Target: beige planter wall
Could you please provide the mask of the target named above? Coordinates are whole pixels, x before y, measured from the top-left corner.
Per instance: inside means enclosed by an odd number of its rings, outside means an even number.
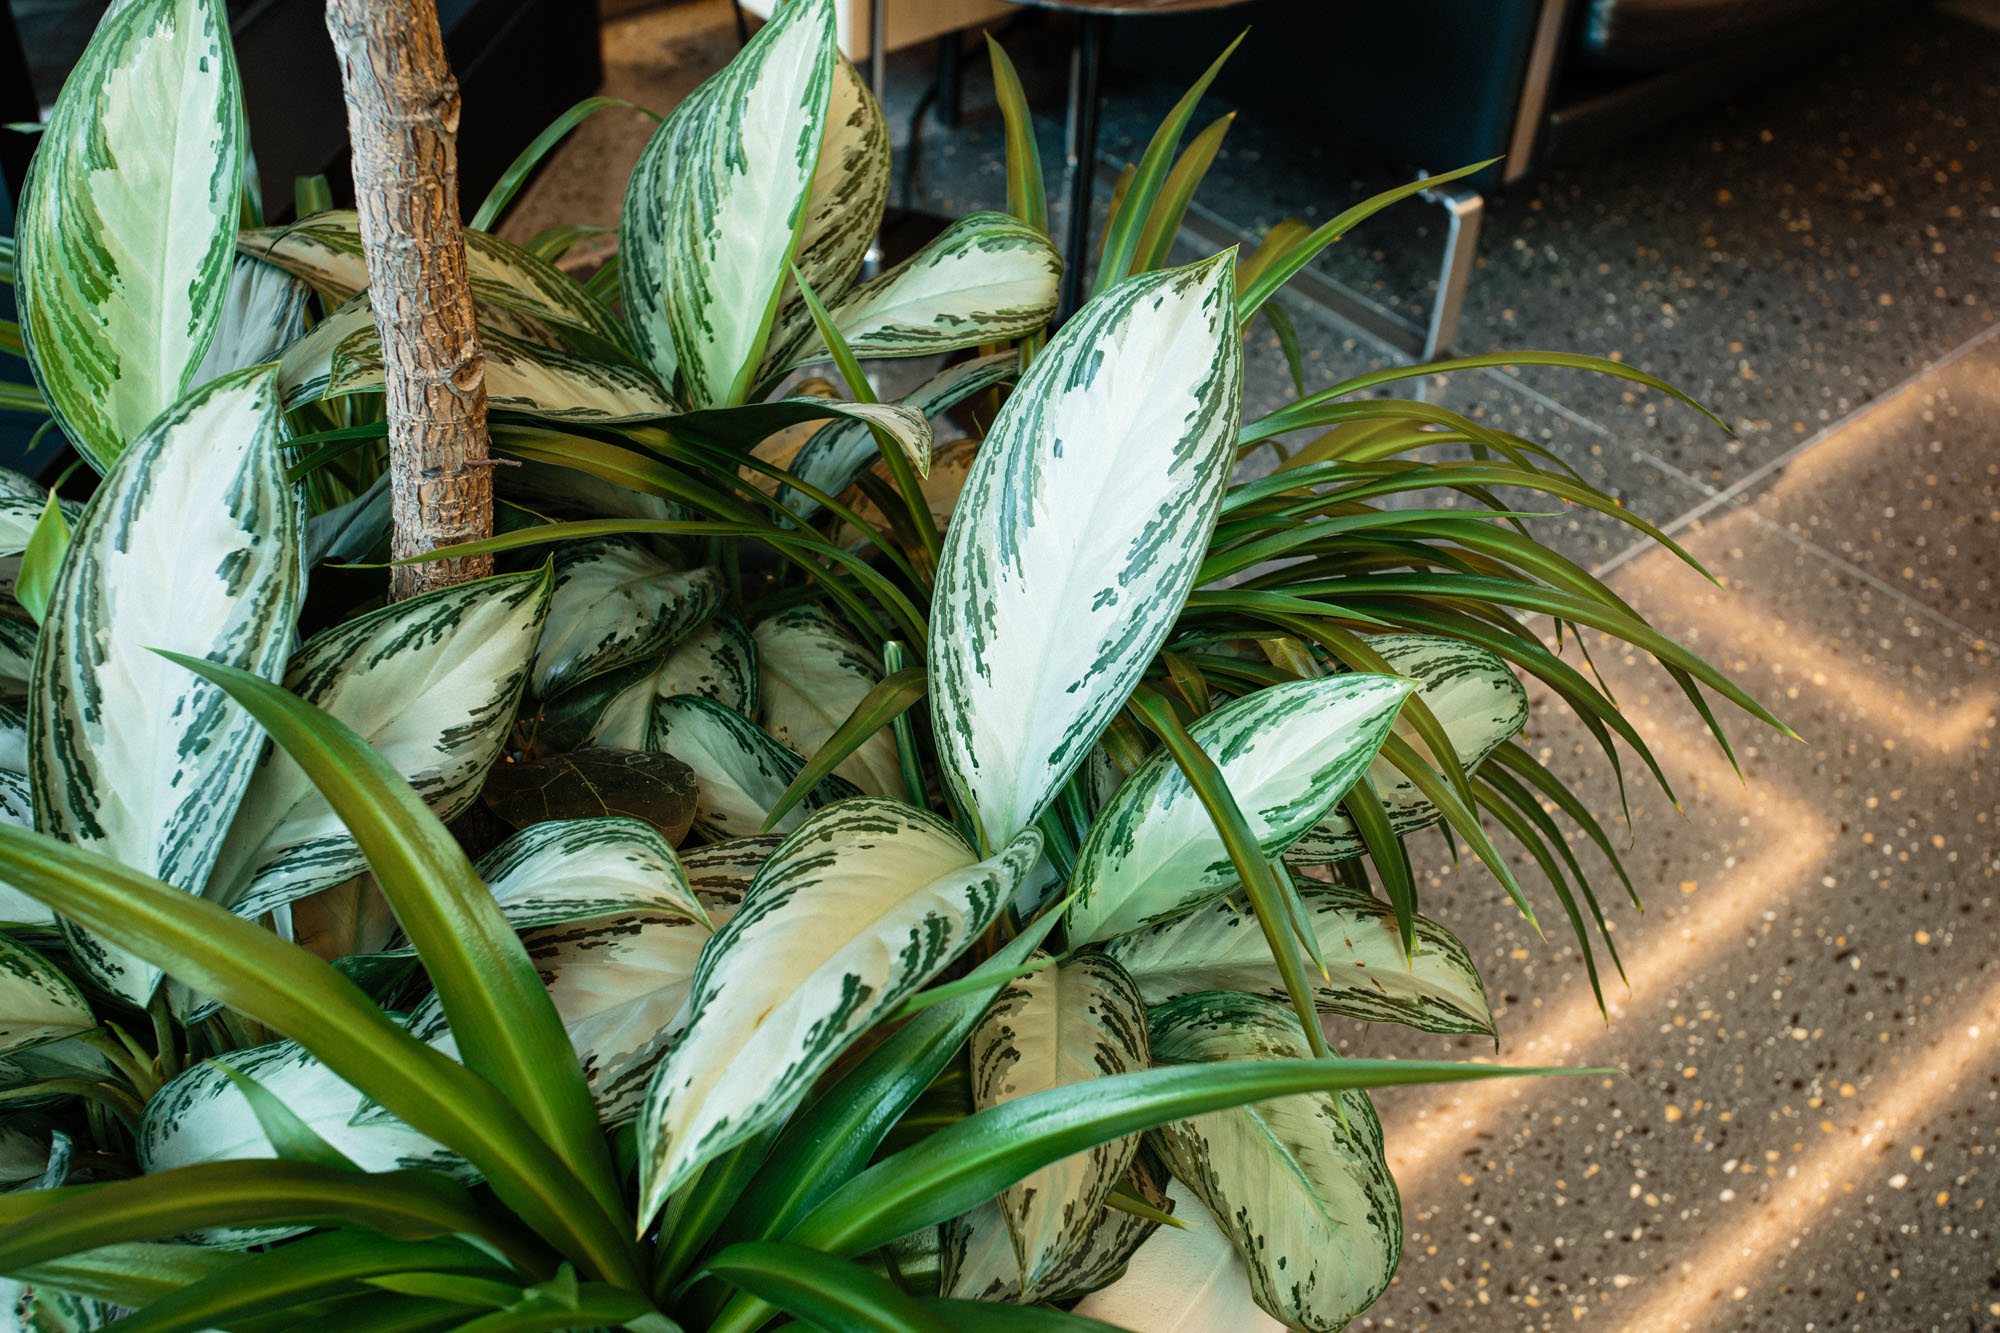
[[[887,0],[887,49],[893,51],[928,41],[947,33],[992,25],[1019,8],[1002,0]],[[844,54],[852,61],[865,63],[871,52],[872,0],[840,0],[837,10],[838,41]],[[773,7],[773,0],[744,0],[744,10],[767,19]]]

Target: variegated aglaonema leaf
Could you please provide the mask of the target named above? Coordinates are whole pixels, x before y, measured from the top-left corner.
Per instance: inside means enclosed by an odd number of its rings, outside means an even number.
[[[1266,857],[1279,855],[1323,817],[1366,769],[1388,734],[1410,686],[1395,677],[1351,674],[1293,681],[1256,691],[1201,717],[1189,729],[1190,736],[1214,759]],[[1071,941],[1080,944],[1105,939],[1187,911],[1238,883],[1237,871],[1210,814],[1173,757],[1163,750],[1150,757],[1116,792],[1092,825],[1080,851],[1066,923]]]
[[[890,135],[884,113],[859,73],[845,57],[835,56],[830,102],[803,221],[795,248],[795,264],[821,302],[837,299],[852,284],[879,229],[891,181]],[[771,348],[783,347],[808,334],[813,326],[794,280],[787,274],[769,341]]]
[[[379,1114],[357,1119],[363,1096],[295,1042],[285,1041],[227,1052],[214,1061],[196,1064],[172,1080],[149,1100],[137,1134],[140,1162],[148,1173],[207,1162],[274,1158],[279,1154],[262,1127],[247,1096],[221,1068],[222,1064],[260,1086],[328,1144],[364,1171],[380,1172],[419,1167],[437,1169],[470,1181],[477,1176],[461,1158],[395,1119]],[[301,1226],[278,1226],[205,1234],[202,1240],[234,1246],[274,1241],[307,1229]]]
[[[276,266],[238,254],[232,266],[225,300],[215,335],[192,381],[198,385],[233,371],[277,360],[285,348],[303,335],[311,289]]]
[[[1009,982],[972,1034],[971,1049],[974,1104],[982,1110],[1035,1092],[1149,1067],[1146,1014],[1137,989],[1118,963],[1101,953],[1089,953]],[[1037,1171],[1003,1191],[998,1200],[1011,1237],[1023,1291],[1034,1293],[1084,1244],[1112,1188],[1130,1164],[1139,1142],[1132,1136],[1104,1143]]]
[[[1039,834],[1028,831],[984,862],[951,827],[925,812],[885,799],[857,797],[814,813],[762,867],[739,909],[704,950],[689,1004],[690,1024],[656,1071],[640,1117],[640,1218],[650,1220],[667,1197],[704,1163],[789,1114],[817,1078],[851,1041],[945,967],[990,923],[1041,851]]]
[[[1367,643],[1396,671],[1419,682],[1417,693],[1441,723],[1463,768],[1470,774],[1497,747],[1522,731],[1530,711],[1526,691],[1505,661],[1483,647],[1447,637],[1407,634],[1374,636]],[[1377,760],[1368,771],[1394,831],[1400,836],[1429,827],[1441,814],[1407,777],[1385,760]],[[1287,853],[1287,860],[1300,865],[1325,864],[1361,855],[1365,844],[1344,811],[1334,810],[1307,832]]]
[[[760,672],[760,723],[775,739],[810,760],[882,678],[880,667],[828,609],[814,604],[800,604],[761,621],[754,631]],[[877,732],[833,770],[865,794],[884,795],[901,792],[903,786],[894,735],[887,727]]]
[[[654,420],[674,415],[679,408],[648,372],[624,363],[549,348],[484,327],[480,337],[489,407],[554,421],[608,424]],[[334,347],[320,393],[329,398],[350,394],[383,392],[387,374],[378,338],[371,329],[354,333]],[[300,397],[287,395],[288,406]]]
[[[706,911],[696,899],[672,847],[653,827],[635,819],[613,817],[552,821],[522,829],[481,860],[477,867],[510,924],[520,930],[624,913],[678,914],[706,924]]]
[[[650,141],[631,175],[621,216],[620,273],[625,309],[641,352],[669,389],[678,373],[684,403],[695,409],[742,403],[762,361],[799,237],[806,224],[809,197],[833,95],[836,63],[834,8],[830,0],[796,0],[778,11],[734,59],[673,109]]]
[[[684,571],[636,540],[604,538],[568,545],[557,555],[554,593],[534,664],[531,687],[534,694],[547,699],[585,680],[668,649],[713,613],[722,597],[721,579],[713,569]]]
[[[86,997],[58,966],[33,949],[0,934],[0,1057],[39,1044],[75,1036],[96,1027],[96,1021]]]
[[[954,515],[937,578],[929,636],[931,718],[946,778],[967,797],[989,840],[997,844],[1036,820],[1124,703],[1184,606],[1233,464],[1241,408],[1242,354],[1233,316],[1234,272],[1226,255],[1184,268],[1139,275],[1091,299],[1036,359],[986,436]]]
[[[717,615],[667,654],[657,668],[614,693],[591,724],[587,739],[594,745],[637,749],[646,746],[655,700],[679,696],[706,697],[745,717],[756,716],[759,700],[757,647],[751,633],[733,616]]]
[[[850,486],[880,457],[877,441],[865,422],[840,419],[813,432],[787,464],[787,471],[826,494],[838,496]],[[1011,350],[948,366],[896,401],[932,417],[1015,374],[1020,354]],[[793,511],[809,518],[820,506],[798,489],[780,489],[780,497]]]
[[[67,436],[98,471],[106,473],[144,428],[186,392],[215,332],[228,285],[242,171],[242,103],[222,0],[141,0],[111,7],[63,86],[37,150],[17,222],[16,282],[23,334],[36,382]]]
[[[697,784],[694,829],[710,839],[734,839],[759,832],[765,818],[807,762],[746,718],[707,698],[686,695],[655,699],[646,748],[672,755],[695,770]],[[828,803],[861,794],[851,783],[830,774],[775,825],[786,833],[798,827],[809,812]]]
[[[1115,1280],[1160,1223],[1107,1202],[1082,1230],[1082,1242],[1030,1292],[1024,1293],[1013,1238],[997,1200],[991,1200],[939,1227],[939,1265],[943,1295],[957,1299],[1015,1303],[1064,1301],[1098,1289]],[[1117,1187],[1129,1202],[1139,1202],[1165,1213],[1174,1210],[1166,1190],[1171,1179],[1154,1154],[1141,1148]]]
[[[1001,213],[975,213],[957,220],[904,263],[857,287],[829,307],[831,319],[855,354],[864,357],[919,356],[1011,340],[1044,326],[1056,308],[1062,261],[1042,231]],[[827,357],[825,345],[816,335],[803,338],[767,367],[767,375]]]
[[[320,632],[293,657],[285,674],[286,688],[359,732],[446,821],[459,815],[474,799],[506,740],[550,602],[550,575],[547,568],[464,583],[389,605]],[[289,755],[274,746],[263,753],[203,896],[251,917],[340,883],[366,868],[364,855],[317,787]]]
[[[1314,1333],[1336,1333],[1386,1289],[1399,1259],[1403,1234],[1399,1195],[1384,1158],[1381,1126],[1365,1091],[1296,1094],[1169,1123],[1149,1135],[1174,1174],[1202,1201],[1245,1261],[1256,1303],[1286,1326]],[[1297,1018],[1282,1004],[1233,992],[1205,992],[1172,1001],[1150,1015],[1154,1058],[1158,1064],[1308,1058],[1311,1052]]]
[[[1306,975],[1318,1010],[1360,1020],[1399,1023],[1428,1032],[1496,1036],[1492,1013],[1473,962],[1464,945],[1440,925],[1421,915],[1415,917],[1415,951],[1404,956],[1393,909],[1362,890],[1301,880],[1301,901],[1329,975],[1308,968]],[[1176,918],[1111,940],[1105,950],[1127,968],[1149,1006],[1206,990],[1236,990],[1285,1002],[1288,995],[1264,935],[1247,902],[1228,897]]]
[[[1185,1228],[1159,1227],[1132,1253],[1122,1277],[1084,1297],[1073,1309],[1078,1316],[1102,1321],[1114,1327],[1160,1333],[1285,1333],[1285,1328],[1256,1305],[1246,1268],[1225,1230],[1216,1225],[1185,1185],[1174,1180],[1165,1191],[1176,1217],[1187,1219]]]
[[[226,694],[153,651],[160,648],[219,661],[276,679],[289,651],[301,593],[298,517],[279,452],[280,415],[272,369],[235,372],[195,391],[162,415],[132,443],[106,478],[73,533],[38,642],[29,722],[37,828],[195,893],[206,886],[264,743],[263,731]],[[79,962],[97,982],[133,1004],[148,1002],[160,970],[72,925],[65,928]]]

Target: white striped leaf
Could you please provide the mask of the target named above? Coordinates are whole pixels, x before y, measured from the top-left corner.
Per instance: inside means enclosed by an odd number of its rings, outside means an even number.
[[[645,748],[670,754],[692,767],[698,781],[693,829],[712,841],[739,838],[759,832],[765,818],[805,765],[805,759],[732,710],[704,697],[686,695],[655,699]],[[779,820],[776,829],[786,833],[798,827],[810,812],[826,804],[861,794],[851,783],[830,774]]]
[[[242,169],[242,100],[221,0],[131,0],[111,7],[63,86],[38,147],[17,222],[16,287],[22,309],[21,327],[37,383],[67,436],[98,471],[106,473],[134,438],[187,390],[214,334],[227,291]]]
[[[0,769],[0,824],[30,829],[34,827],[33,802],[30,780],[25,774]],[[4,883],[0,883],[0,926],[24,926],[53,929],[57,923],[53,912],[42,902]]]
[[[285,349],[304,335],[310,289],[277,267],[238,254],[234,259],[216,332],[206,354],[195,373],[192,383],[203,384],[224,374],[279,359]]]
[[[970,1037],[974,1106],[981,1111],[1036,1092],[1150,1067],[1145,1009],[1135,986],[1117,963],[1102,953],[1091,953],[1008,982]],[[1109,1141],[1038,1170],[1001,1192],[999,1202],[1012,1242],[1022,1288],[1040,1290],[1053,1272],[1084,1244],[1112,1188],[1130,1166],[1139,1141],[1133,1136]]]
[[[757,645],[750,632],[734,616],[718,615],[668,653],[655,670],[616,693],[604,707],[589,733],[588,744],[631,749],[645,749],[650,729],[655,700],[683,696],[708,698],[746,717],[756,715],[759,702]]]
[[[1006,1220],[997,1200],[985,1203],[939,1227],[941,1283],[946,1297],[1013,1303],[1024,1301],[1020,1268]],[[1035,1302],[1060,1302],[1094,1291],[1117,1279],[1135,1253],[1160,1224],[1106,1203],[1084,1229],[1081,1243],[1024,1297]],[[1166,1187],[1171,1181],[1152,1154],[1141,1149],[1121,1182],[1129,1191],[1160,1211],[1173,1211]]]
[[[706,924],[705,911],[693,894],[673,849],[654,827],[628,817],[558,820],[530,826],[513,835],[478,863],[478,870],[510,924],[521,930],[625,913],[677,914]]]
[[[682,855],[682,864],[690,885],[716,921],[734,912],[762,867],[785,841],[787,834],[772,833],[737,838],[710,844]]]
[[[686,1026],[686,1007],[701,952],[713,932],[708,925],[676,913],[638,912],[577,921],[529,931],[522,940],[546,985],[590,1085],[601,1122],[620,1124],[635,1117],[654,1067]]]
[[[29,770],[28,725],[26,705],[0,700],[0,771],[25,776]]]
[[[0,613],[0,695],[13,698],[25,698],[29,691],[33,662],[37,647],[38,629],[34,622]]]
[[[614,317],[574,279],[537,255],[487,232],[465,230],[468,276],[480,325],[547,344],[546,332],[551,330],[577,343],[579,351],[596,352],[613,349],[622,359],[624,338]],[[356,211],[327,209],[286,226],[243,230],[236,240],[240,252],[284,269],[309,284],[334,305],[343,304],[367,288],[368,280]]]
[[[1388,735],[1410,685],[1391,676],[1353,674],[1281,683],[1237,699],[1195,721],[1188,734],[1215,761],[1266,857],[1279,855],[1323,817],[1363,773]],[[1068,936],[1075,945],[1105,939],[1188,911],[1239,883],[1229,852],[1199,795],[1165,749],[1156,752],[1115,792],[1086,835],[1073,879],[1076,895],[1065,917]]]
[[[739,910],[704,950],[690,1002],[690,1025],[655,1073],[640,1119],[641,1219],[648,1219],[700,1165],[786,1116],[849,1043],[933,977],[987,927],[1040,852],[1040,836],[1030,830],[985,862],[947,824],[924,812],[888,799],[860,798],[829,807],[810,817],[763,867]]]
[[[7,1322],[0,1324],[5,1333],[93,1333],[110,1328],[128,1312],[124,1308],[42,1282],[26,1282],[13,1278],[0,1278],[0,1311]]]
[[[1120,1279],[1083,1298],[1074,1308],[1075,1315],[1146,1333],[1285,1333],[1286,1326],[1269,1317],[1254,1301],[1247,1268],[1227,1235],[1182,1183],[1175,1181],[1166,1190],[1176,1215],[1188,1220],[1187,1228],[1160,1227],[1137,1249]]]
[[[890,138],[886,118],[862,77],[850,62],[836,53],[829,109],[808,196],[806,212],[795,248],[795,264],[821,302],[834,301],[851,286],[880,227],[891,180]],[[769,341],[771,348],[783,347],[808,335],[813,326],[793,278],[787,273]]]
[[[957,220],[904,263],[857,287],[828,308],[834,324],[857,356],[893,357],[927,355],[1013,339],[1043,327],[1055,312],[1062,260],[1040,229],[1003,213],[975,213]],[[825,343],[814,333],[766,367],[766,376],[827,357]]]
[[[1319,1011],[1370,1021],[1395,1022],[1433,1033],[1498,1035],[1482,984],[1465,946],[1440,925],[1423,916],[1415,917],[1415,958],[1404,956],[1393,910],[1367,893],[1342,886],[1308,885],[1299,896],[1331,977],[1309,968],[1306,975]],[[1247,904],[1233,897],[1209,904],[1176,919],[1112,939],[1105,949],[1129,971],[1149,1006],[1204,990],[1234,990],[1286,1002],[1288,995],[1262,931]]]
[[[0,498],[30,500],[39,504],[46,498],[47,489],[23,473],[11,469],[0,467]]]
[[[592,677],[667,650],[712,614],[722,598],[721,580],[714,569],[681,570],[641,542],[622,538],[603,538],[569,544],[556,555],[554,592],[534,664],[531,686],[533,694],[546,699]]]
[[[1523,730],[1529,709],[1527,693],[1505,661],[1483,647],[1442,636],[1397,634],[1372,637],[1367,642],[1396,672],[1419,681],[1418,693],[1444,728],[1462,766],[1469,774],[1498,746]],[[1384,760],[1376,760],[1368,771],[1395,833],[1402,835],[1428,827],[1441,817],[1437,809],[1402,772]],[[1334,809],[1291,848],[1286,859],[1297,865],[1324,864],[1359,856],[1366,848],[1344,812]]]
[[[302,589],[297,512],[278,447],[281,422],[273,371],[265,367],[234,373],[195,391],[157,419],[120,457],[77,525],[51,596],[35,662],[29,737],[38,829],[195,893],[206,885],[264,742],[262,730],[228,695],[153,651],[165,649],[227,663],[275,680],[289,650]],[[93,979],[129,1002],[146,1004],[161,975],[157,968],[66,923],[77,959]]]
[[[754,631],[760,682],[758,721],[776,740],[810,760],[884,676],[880,666],[829,610],[815,604],[800,604],[761,621]],[[867,795],[887,795],[904,790],[894,733],[884,726],[832,770]]]
[[[960,787],[995,843],[1034,822],[1124,703],[1183,607],[1231,470],[1241,409],[1242,354],[1232,312],[1234,275],[1226,255],[1190,267],[1139,275],[1090,300],[1037,357],[986,436],[949,531],[933,598],[929,640],[931,718],[947,779]]]
[[[779,10],[733,60],[674,108],[652,138],[632,173],[621,216],[620,272],[624,303],[639,348],[670,389],[677,370],[686,404],[697,409],[742,403],[761,362],[807,209],[833,89],[836,60],[833,5],[827,0],[797,0]]]
[[[679,408],[648,372],[633,366],[545,347],[487,328],[479,335],[489,407],[550,420],[603,424],[653,420],[675,415]],[[379,340],[372,325],[337,344],[322,393],[327,398],[384,391],[385,371]],[[305,383],[317,383],[317,367],[307,374]],[[288,406],[299,400],[288,396]]]
[[[293,657],[284,677],[287,689],[357,731],[401,774],[443,820],[453,819],[477,798],[481,783],[505,744],[550,601],[550,573],[543,569],[473,581],[401,601],[320,632]],[[366,859],[345,826],[298,764],[280,748],[270,747],[259,762],[203,896],[252,918],[311,893],[331,888],[366,869]]]
[[[285,347],[279,358],[278,382],[286,410],[292,410],[325,397],[332,380],[336,358],[349,343],[357,346],[376,337],[371,307],[365,295],[359,295],[333,310],[308,332]]]
[[[197,1064],[170,1081],[148,1102],[138,1135],[139,1159],[148,1174],[206,1162],[276,1158],[277,1152],[261,1127],[245,1095],[217,1064],[248,1077],[292,1111],[325,1141],[368,1173],[418,1168],[440,1170],[464,1180],[477,1179],[469,1165],[441,1145],[392,1118],[377,1115],[355,1120],[364,1100],[360,1093],[295,1042],[285,1041],[227,1052],[215,1061]],[[310,1229],[301,1225],[204,1232],[202,1241],[236,1246],[269,1242]]]
[[[0,558],[17,557],[24,553],[46,505],[45,499],[8,495],[0,498]]]
[[[799,479],[836,498],[880,457],[874,434],[860,421],[836,421],[812,433],[786,466]],[[899,405],[916,410],[928,418],[940,414],[978,392],[1013,376],[1019,363],[1019,353],[1011,350],[948,366],[896,401]],[[820,506],[801,491],[787,489],[781,494],[785,504],[800,516],[810,517]]]
[[[933,434],[927,415],[917,408],[899,403],[846,402],[814,394],[684,413],[673,421],[675,435],[696,436],[718,446],[752,452],[769,443],[773,436],[801,423],[830,418],[852,423],[866,435],[870,425],[879,428],[897,443],[919,474],[928,473]]]
[[[96,1027],[96,1021],[86,997],[62,970],[39,952],[0,934],[0,1056],[42,1044],[79,1035]]]
[[[1282,1097],[1170,1123],[1148,1134],[1173,1172],[1204,1204],[1244,1258],[1256,1303],[1286,1326],[1315,1333],[1334,1333],[1374,1302],[1393,1277],[1404,1237],[1399,1196],[1385,1160],[1380,1122],[1365,1091],[1335,1093],[1311,1093]],[[1152,1011],[1154,1059],[1167,1063],[1308,1058],[1311,1053],[1295,1015],[1278,1003],[1232,992],[1208,992],[1179,999]]]

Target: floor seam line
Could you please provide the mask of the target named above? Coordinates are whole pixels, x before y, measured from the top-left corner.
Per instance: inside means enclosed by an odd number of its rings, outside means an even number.
[[[1741,511],[1762,527],[1783,537],[1803,549],[1831,563],[1880,592],[1897,600],[1920,615],[1976,643],[1990,643],[1992,636],[1965,624],[1913,597],[1886,580],[1858,566],[1777,522],[1749,508]]]

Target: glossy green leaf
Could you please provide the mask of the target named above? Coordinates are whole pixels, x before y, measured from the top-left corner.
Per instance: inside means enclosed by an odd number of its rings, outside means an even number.
[[[885,1278],[820,1252],[778,1242],[742,1242],[721,1252],[707,1263],[704,1271],[756,1295],[818,1327],[850,1333],[960,1333],[957,1327]]]

